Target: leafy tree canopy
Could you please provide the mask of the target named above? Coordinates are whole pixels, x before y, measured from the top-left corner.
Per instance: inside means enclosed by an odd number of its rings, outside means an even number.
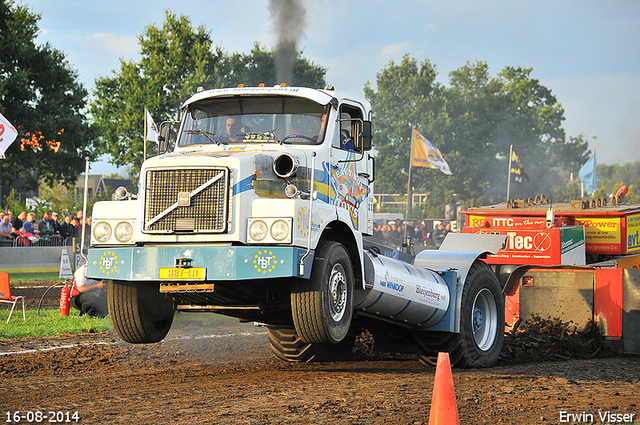
[[[119,166],[129,165],[137,171],[143,161],[144,109],[148,109],[158,125],[163,120],[179,120],[179,106],[201,86],[208,89],[236,86],[241,83],[249,86],[264,83],[268,85],[276,84],[274,53],[256,43],[249,54],[236,53],[229,55],[220,47],[215,47],[209,33],[204,26],[193,27],[189,18],[166,11],[166,19],[160,28],[150,24],[138,38],[142,57],[139,62],[121,61],[120,68],[111,75],[96,79],[95,98],[92,102],[90,111],[101,130],[101,153],[110,154],[113,163]],[[326,69],[312,63],[299,54],[295,63],[292,83],[313,87],[324,87]]]
[[[614,165],[597,164],[598,188],[594,195],[594,199],[599,197],[608,199],[610,195],[615,195],[620,187],[626,185],[628,188],[628,192],[622,202],[638,203],[640,193],[638,185],[640,181],[640,161],[633,163],[627,163],[623,165],[613,164]]]
[[[411,143],[411,127],[415,128],[441,150],[454,175],[447,176],[434,169],[416,168],[412,170],[412,187],[419,191],[430,193],[431,203],[427,203],[427,215],[436,217],[442,215],[444,203],[453,202],[455,193],[457,199],[471,206],[481,203],[504,201],[506,196],[507,162],[510,146],[514,147],[532,183],[511,188],[513,197],[549,193],[561,177],[568,181],[570,172],[576,173],[587,158],[587,144],[581,136],[567,139],[561,125],[564,118],[564,110],[550,90],[531,77],[532,68],[506,67],[495,78],[490,75],[488,65],[483,62],[469,63],[449,74],[449,87],[440,86],[435,80],[438,73],[428,60],[419,65],[416,60],[406,55],[399,65],[392,62],[377,75],[375,91],[368,82],[365,88],[365,96],[371,101],[375,114],[375,144],[380,153],[377,192],[405,193]]]
[[[14,125],[18,132],[17,138],[5,153],[6,159],[0,161],[0,183],[11,184],[19,175],[27,179],[27,188],[35,189],[42,177],[49,183],[61,181],[71,185],[84,168],[84,157],[92,155],[92,142],[94,133],[83,113],[88,92],[77,80],[78,76],[65,58],[65,54],[48,44],[36,46],[35,39],[39,30],[37,24],[41,16],[32,12],[25,6],[17,5],[11,0],[3,0],[0,4],[0,111]]]

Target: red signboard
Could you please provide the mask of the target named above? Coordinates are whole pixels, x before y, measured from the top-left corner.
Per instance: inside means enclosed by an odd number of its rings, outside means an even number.
[[[481,234],[499,234],[509,236],[504,245],[497,254],[488,256],[485,261],[490,264],[530,264],[551,266],[565,264],[585,265],[584,248],[584,232],[582,227],[576,227],[544,229],[496,229],[464,227],[463,232]]]
[[[640,215],[638,206],[614,206],[598,209],[583,209],[568,208],[555,210],[553,228],[559,228],[569,226],[584,226],[585,230],[586,252],[590,254],[622,255],[640,252]],[[492,231],[507,229],[546,229],[546,210],[516,209],[496,209],[494,210],[483,210],[463,211],[466,227],[481,228]]]
[[[546,228],[546,217],[517,217],[495,216],[467,214],[466,226],[471,227],[493,227],[521,229],[524,228],[528,229],[537,228]]]

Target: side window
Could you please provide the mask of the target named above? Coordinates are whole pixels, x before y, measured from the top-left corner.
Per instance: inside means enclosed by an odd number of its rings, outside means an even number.
[[[353,140],[354,128],[358,121],[362,120],[362,113],[359,108],[345,104],[341,106],[340,115],[340,148],[346,150],[355,151],[355,145]]]

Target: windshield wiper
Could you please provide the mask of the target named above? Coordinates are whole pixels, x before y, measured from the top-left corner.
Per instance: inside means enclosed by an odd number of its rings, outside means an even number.
[[[215,134],[203,130],[197,129],[195,130],[186,130],[185,133],[190,134],[204,135],[206,137],[212,142],[218,145],[222,144],[217,140],[214,138]]]

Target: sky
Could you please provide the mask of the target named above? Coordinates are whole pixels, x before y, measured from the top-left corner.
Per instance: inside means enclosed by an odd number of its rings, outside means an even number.
[[[448,72],[477,61],[486,62],[493,77],[508,65],[532,68],[531,77],[550,89],[565,110],[564,128],[568,137],[584,136],[592,148],[596,145],[598,163],[617,164],[640,161],[640,2],[635,0],[481,0],[299,0],[304,2],[303,33],[298,47],[305,57],[328,69],[326,80],[339,90],[361,95],[367,81],[375,91],[377,74],[392,62],[399,63],[405,54],[421,62],[428,59],[438,70],[438,82],[448,87]],[[147,25],[162,26],[166,10],[189,17],[194,26],[203,25],[210,33],[214,43],[230,53],[248,53],[255,42],[270,48],[276,45],[275,27],[271,18],[268,0],[191,0],[183,2],[159,0],[15,0],[40,14],[38,44],[48,43],[65,53],[70,64],[79,74],[79,80],[91,91],[98,76],[110,76],[120,68],[120,60],[140,60],[138,38]],[[91,173],[116,173],[116,168],[103,159],[91,164]]]

